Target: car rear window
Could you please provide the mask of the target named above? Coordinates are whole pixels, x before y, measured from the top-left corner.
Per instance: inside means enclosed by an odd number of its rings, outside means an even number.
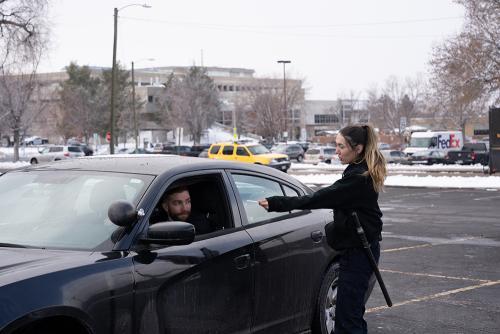
[[[327,154],[333,155],[335,152],[335,150],[333,149],[326,149],[325,148],[324,153]]]
[[[78,152],[78,153],[82,152],[80,148],[78,147],[68,147],[68,151],[71,152]]]

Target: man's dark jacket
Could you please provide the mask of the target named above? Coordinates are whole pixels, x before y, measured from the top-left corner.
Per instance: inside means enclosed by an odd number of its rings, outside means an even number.
[[[357,213],[369,242],[376,240],[381,240],[382,222],[382,213],[378,205],[378,194],[374,189],[372,180],[367,171],[367,165],[364,161],[358,164],[350,164],[345,170],[341,179],[330,186],[317,191],[313,194],[299,197],[276,196],[267,198],[269,205],[269,211],[285,212],[297,209],[312,209],[329,208],[334,209],[334,223],[328,224],[325,229],[328,243],[333,249],[340,250],[348,248],[362,247],[351,215],[353,211]]]

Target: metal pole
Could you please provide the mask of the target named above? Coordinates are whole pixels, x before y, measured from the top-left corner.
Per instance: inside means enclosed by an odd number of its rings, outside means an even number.
[[[134,127],[135,145],[136,151],[137,153],[138,145],[138,127],[136,111],[135,92],[135,88],[134,69],[134,63],[132,60],[131,65],[132,85],[132,106],[134,122]]]
[[[291,61],[287,60],[279,60],[276,62],[284,64],[283,65],[283,84],[284,88],[283,92],[284,96],[283,98],[284,102],[284,123],[283,132],[287,131],[287,103],[286,84],[286,76],[285,65],[291,63]]]
[[[115,128],[115,93],[116,87],[115,89],[116,73],[116,61],[117,39],[117,27],[118,9],[114,7],[114,31],[113,50],[112,69],[111,92],[111,100],[110,133],[110,154],[114,154]]]

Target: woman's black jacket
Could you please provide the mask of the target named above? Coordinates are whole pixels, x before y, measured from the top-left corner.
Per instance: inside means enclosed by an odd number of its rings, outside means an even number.
[[[363,247],[358,237],[351,213],[356,212],[363,227],[368,241],[381,240],[382,222],[382,213],[378,205],[378,194],[374,189],[372,180],[368,173],[366,162],[356,164],[350,164],[345,170],[341,179],[337,181],[332,185],[307,196],[295,197],[276,196],[267,198],[269,205],[269,211],[287,212],[296,209],[312,209],[329,208],[334,209],[334,223],[328,224],[325,229],[328,243],[333,249],[340,250],[348,248]]]

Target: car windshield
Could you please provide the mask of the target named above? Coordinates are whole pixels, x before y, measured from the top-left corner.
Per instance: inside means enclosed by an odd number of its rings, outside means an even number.
[[[61,171],[30,171],[24,172],[8,173],[0,177],[0,225],[1,229],[0,243],[16,244],[24,247],[99,250],[112,244],[110,239],[111,233],[118,228],[107,217],[108,206],[113,202],[120,199],[129,201],[136,205],[153,178],[152,176],[103,172]]]
[[[247,146],[248,150],[254,155],[263,154],[271,153],[270,152],[267,148],[262,145],[258,144],[259,145],[255,145]]]

